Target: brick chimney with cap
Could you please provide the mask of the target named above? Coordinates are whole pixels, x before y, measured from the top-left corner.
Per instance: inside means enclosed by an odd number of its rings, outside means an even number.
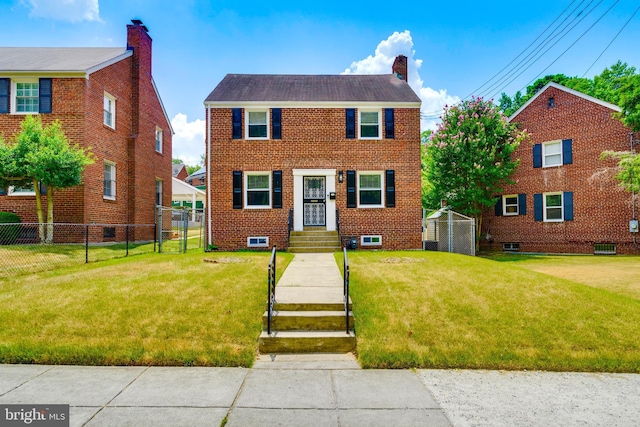
[[[395,59],[392,68],[392,73],[398,78],[408,82],[408,68],[407,57],[403,55],[398,55]]]

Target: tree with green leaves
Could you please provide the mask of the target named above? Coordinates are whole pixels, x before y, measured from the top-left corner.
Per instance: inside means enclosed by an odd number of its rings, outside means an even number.
[[[435,132],[426,143],[426,177],[430,185],[429,192],[426,198],[428,205],[432,207],[440,205],[441,200],[445,200],[452,209],[461,213],[475,218],[477,238],[479,238],[482,222],[482,211],[494,205],[496,201],[496,194],[501,193],[503,184],[512,182],[508,179],[519,164],[519,160],[512,159],[512,154],[528,136],[527,132],[518,130],[517,125],[509,122],[507,118],[496,105],[481,98],[473,98],[445,109],[443,119]]]
[[[431,186],[428,180],[427,175],[427,155],[426,146],[433,132],[432,130],[428,129],[421,133],[421,176],[422,200],[422,208],[428,208],[427,197],[431,190]]]
[[[93,162],[90,151],[70,144],[58,120],[48,125],[43,127],[40,116],[27,115],[21,124],[21,130],[15,137],[13,143],[9,144],[0,140],[0,186],[23,186],[32,185],[35,191],[38,220],[41,225],[40,230],[40,242],[49,243],[53,241],[53,198],[54,190],[76,186],[82,183],[83,172],[85,167]],[[40,188],[46,188],[46,218],[47,228],[44,227],[45,217]]]

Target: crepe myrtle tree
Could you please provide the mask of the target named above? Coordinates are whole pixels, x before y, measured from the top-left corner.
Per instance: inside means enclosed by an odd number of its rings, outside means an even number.
[[[476,241],[479,242],[483,210],[496,204],[496,194],[501,194],[504,183],[510,183],[509,177],[515,170],[519,163],[519,159],[512,159],[512,154],[523,140],[529,138],[526,130],[519,130],[516,124],[508,122],[507,118],[493,102],[474,97],[450,107],[446,107],[441,122],[431,137],[425,141],[426,147],[426,179],[429,183],[429,191],[426,197],[429,206],[439,206],[443,200],[454,210],[474,218],[476,225]]]
[[[15,137],[12,143],[7,143],[0,139],[0,186],[4,187],[13,186],[33,186],[35,191],[40,238],[41,242],[48,243],[53,242],[53,195],[55,189],[71,187],[81,184],[84,168],[93,162],[92,154],[87,150],[76,146],[71,146],[62,129],[61,123],[57,120],[43,127],[40,116],[28,114],[21,124],[21,130]],[[45,213],[41,194],[46,190],[46,229],[45,225]]]

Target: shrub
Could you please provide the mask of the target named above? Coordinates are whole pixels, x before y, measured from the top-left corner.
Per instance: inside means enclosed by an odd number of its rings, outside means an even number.
[[[9,212],[0,212],[0,245],[10,245],[15,244],[20,233],[21,228],[19,216],[13,213]]]

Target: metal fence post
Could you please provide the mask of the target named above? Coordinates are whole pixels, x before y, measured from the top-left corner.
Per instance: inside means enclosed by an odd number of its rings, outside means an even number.
[[[128,256],[129,252],[129,226],[127,223],[126,228],[126,256]]]
[[[163,227],[163,214],[160,206],[157,207],[158,213],[158,222],[157,226],[158,230],[158,253],[162,253]]]
[[[89,249],[89,226],[87,223],[86,227],[85,236],[85,263],[88,263],[89,261],[88,253]]]
[[[183,212],[184,221],[183,219],[184,231],[183,235],[184,235],[183,253],[187,253],[187,245],[188,229],[189,217],[188,212],[186,206]]]

